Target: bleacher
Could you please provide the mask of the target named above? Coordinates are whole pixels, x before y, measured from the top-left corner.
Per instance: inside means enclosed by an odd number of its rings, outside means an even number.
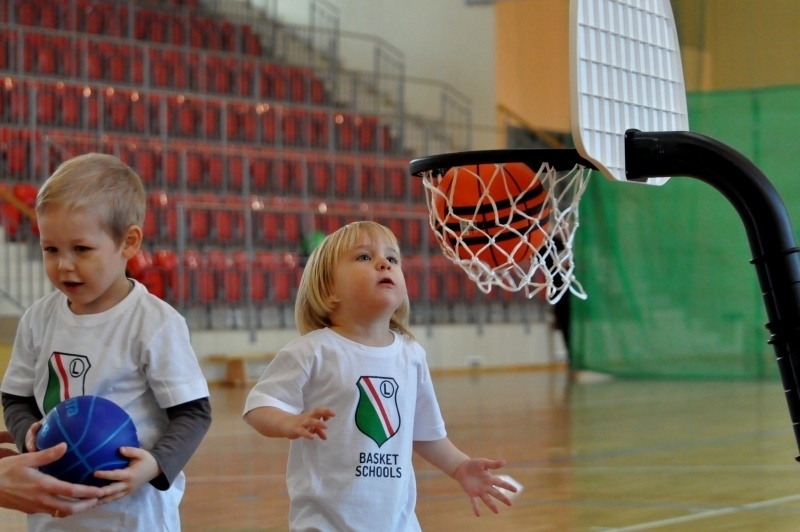
[[[82,152],[95,151],[115,154],[139,172],[149,192],[144,249],[129,264],[129,273],[203,327],[291,327],[293,300],[302,265],[302,238],[314,231],[329,233],[348,221],[371,218],[392,228],[400,240],[410,295],[418,320],[477,320],[475,304],[485,300],[455,267],[443,259],[428,228],[422,184],[406,172],[412,154],[404,147],[395,119],[354,108],[336,97],[335,78],[308,65],[284,63],[271,55],[269,41],[249,24],[232,22],[192,1],[150,2],[126,0],[16,0],[0,5],[0,179],[7,187],[0,213],[7,240],[23,241],[35,235],[36,227],[20,204],[33,206],[37,186],[63,161]],[[507,310],[512,299],[503,293],[492,296]]]

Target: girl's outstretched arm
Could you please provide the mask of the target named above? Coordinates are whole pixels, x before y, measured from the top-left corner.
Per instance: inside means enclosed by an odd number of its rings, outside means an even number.
[[[516,487],[499,477],[492,474],[490,470],[497,470],[505,464],[505,460],[472,459],[460,450],[447,438],[431,441],[414,441],[414,450],[424,459],[458,481],[465,493],[469,496],[474,514],[480,516],[478,501],[480,499],[494,514],[500,511],[492,498],[499,500],[509,507],[513,503],[498,487],[513,493],[517,491]]]
[[[245,421],[261,434],[268,437],[279,437],[292,439],[303,438],[312,439],[316,436],[323,440],[327,440],[327,420],[335,415],[333,410],[323,407],[317,407],[310,411],[295,415],[274,407],[260,407],[252,409],[244,415]]]

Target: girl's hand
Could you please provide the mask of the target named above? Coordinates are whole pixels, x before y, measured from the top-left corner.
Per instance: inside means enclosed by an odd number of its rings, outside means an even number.
[[[289,439],[296,439],[300,437],[308,439],[312,439],[316,436],[323,440],[327,440],[327,425],[326,421],[335,416],[335,412],[332,409],[324,407],[318,407],[308,412],[304,412],[298,415],[288,417],[286,421],[287,425],[285,431]]]
[[[130,459],[129,465],[123,469],[104,471],[95,471],[94,476],[98,478],[114,481],[114,482],[102,488],[104,494],[98,503],[105,504],[117,500],[135,491],[140,487],[159,475],[161,471],[154,457],[146,450],[134,447],[120,447],[120,454]]]
[[[512,504],[510,499],[497,488],[501,488],[513,493],[517,493],[517,488],[503,479],[492,474],[490,470],[499,469],[505,464],[504,460],[474,459],[468,459],[461,463],[452,475],[459,483],[464,491],[470,498],[474,514],[480,517],[478,498],[494,513],[500,512],[494,500],[495,498],[508,506]]]

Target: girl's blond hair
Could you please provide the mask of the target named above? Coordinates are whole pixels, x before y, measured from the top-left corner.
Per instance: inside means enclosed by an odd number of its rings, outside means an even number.
[[[303,334],[332,325],[329,317],[334,308],[331,302],[334,268],[343,255],[354,248],[363,236],[375,240],[386,240],[399,249],[396,237],[387,227],[371,221],[360,221],[348,224],[326,237],[320,245],[311,253],[302,275],[295,305],[295,319],[299,332]],[[390,321],[390,328],[413,339],[408,327],[410,307],[407,293],[403,302],[393,314]]]
[[[139,177],[134,170],[114,156],[96,153],[89,153],[68,160],[61,164],[52,175],[47,179],[38,192],[36,203],[36,213],[40,214],[52,207],[64,207],[70,210],[83,210],[95,212],[101,217],[101,223],[117,245],[121,244],[131,226],[136,225],[141,227],[144,221],[146,198],[144,187]]]

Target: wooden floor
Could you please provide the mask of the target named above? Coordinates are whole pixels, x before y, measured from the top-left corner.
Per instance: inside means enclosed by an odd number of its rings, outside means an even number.
[[[435,377],[435,385],[451,439],[473,456],[502,457],[509,462],[504,472],[523,484],[525,490],[499,515],[472,516],[469,504],[455,482],[423,463],[417,463],[419,497],[417,511],[424,530],[492,531],[688,531],[800,531],[800,466],[793,461],[797,450],[781,385],[777,382],[674,382],[609,380],[597,382],[569,382],[563,371],[467,374]],[[287,530],[288,503],[283,479],[288,442],[261,438],[240,420],[246,389],[213,388],[214,421],[210,432],[186,469],[188,484],[181,511],[184,531]],[[3,531],[24,530],[22,515],[0,510]]]

